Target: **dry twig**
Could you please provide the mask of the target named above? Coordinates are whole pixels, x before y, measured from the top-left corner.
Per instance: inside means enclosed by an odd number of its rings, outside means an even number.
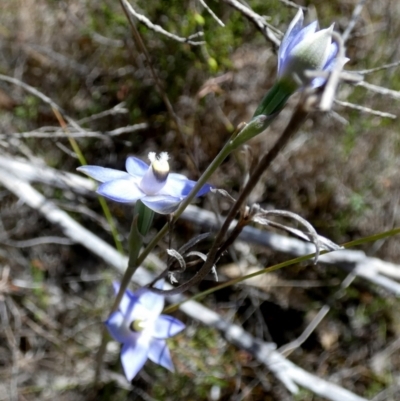
[[[244,5],[236,0],[223,0],[223,1],[243,14],[247,18],[255,24],[255,26],[259,29],[266,39],[272,43],[278,48],[280,41],[273,31],[277,31],[276,29],[266,22],[265,18],[256,13],[250,8]]]
[[[206,42],[202,41],[196,41],[190,40],[195,36],[202,36],[203,34],[201,31],[192,36],[187,38],[180,37],[167,31],[160,26],[151,22],[148,18],[134,10],[131,4],[126,0],[122,0],[124,6],[130,13],[132,15],[138,20],[145,25],[150,29],[157,33],[162,34],[172,39],[182,43],[187,43],[195,46],[202,45]]]

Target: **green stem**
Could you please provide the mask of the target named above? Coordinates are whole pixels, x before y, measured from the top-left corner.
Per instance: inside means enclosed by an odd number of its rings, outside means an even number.
[[[111,313],[115,312],[118,308],[121,300],[130,282],[133,275],[140,264],[138,261],[138,256],[143,243],[143,238],[148,232],[152,224],[154,212],[148,208],[139,200],[138,200],[135,205],[133,218],[130,232],[128,240],[129,258],[127,267],[121,280],[119,291],[112,306]]]
[[[266,110],[273,110],[275,114],[267,115],[259,115],[254,117],[250,123],[245,125],[238,134],[234,133],[216,157],[201,176],[188,196],[184,199],[175,213],[172,224],[176,222],[183,212],[206,182],[231,152],[250,139],[264,131],[278,115],[283,106],[283,99],[286,101],[292,92],[288,95],[288,90],[281,82],[279,85],[275,84],[269,92],[273,94],[268,96],[268,101],[272,103]],[[147,246],[142,252],[138,258],[137,263],[140,265],[169,229],[167,223],[153,238]],[[285,96],[280,95],[279,93],[285,93]]]
[[[182,202],[179,207],[174,214],[171,224],[174,224],[199,191],[202,187],[208,180],[215,171],[222,163],[225,159],[234,149],[231,138],[225,145],[213,161],[208,167],[199,179],[197,183],[189,194]],[[140,255],[137,260],[139,266],[149,254],[152,250],[168,231],[168,224],[165,224],[161,230],[156,234],[147,246]]]
[[[112,216],[109,208],[105,200],[102,196],[99,195],[98,198],[100,204],[104,215],[109,225],[114,242],[118,251],[121,255],[124,255],[124,252],[122,244],[120,240],[119,241],[119,236],[114,220]]]
[[[253,119],[260,115],[264,115],[269,116],[273,114],[277,113],[283,108],[287,101],[290,96],[296,91],[296,87],[285,81],[281,80],[274,83],[274,84],[264,97],[257,108],[253,116]]]
[[[217,261],[218,250],[221,245],[233,219],[240,209],[241,205],[245,202],[257,183],[263,173],[270,165],[286,144],[290,138],[300,127],[305,120],[308,114],[306,98],[305,95],[300,101],[296,110],[293,114],[289,123],[270,151],[261,158],[257,166],[250,176],[249,180],[241,192],[238,199],[232,205],[220,229],[215,238],[214,242],[207,255],[207,259],[202,266],[190,280],[172,289],[166,290],[159,290],[152,287],[152,292],[160,293],[164,295],[170,295],[182,293],[205,278],[214,265]],[[241,230],[235,230],[237,235]]]
[[[148,232],[152,224],[154,214],[153,210],[148,209],[140,200],[135,203],[134,215],[128,240],[129,257],[128,264],[120,283],[120,287],[112,306],[110,314],[115,313],[118,309],[123,296],[138,266],[137,259],[141,248],[143,244],[143,238]],[[107,330],[103,326],[102,335],[102,341],[97,353],[96,358],[95,383],[99,382],[103,356],[105,352],[107,343]]]

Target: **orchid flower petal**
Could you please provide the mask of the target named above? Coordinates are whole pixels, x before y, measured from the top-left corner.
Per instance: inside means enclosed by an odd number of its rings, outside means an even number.
[[[173,372],[174,372],[174,366],[170,354],[168,347],[165,341],[157,339],[153,339],[150,345],[148,354],[148,358],[154,362],[160,365]]]
[[[178,207],[180,202],[182,201],[183,197],[180,198],[166,195],[156,195],[152,196],[144,196],[141,200],[147,207],[157,213],[162,214],[166,214],[173,213]]]
[[[141,160],[135,157],[131,156],[126,159],[126,169],[129,174],[135,177],[141,177],[145,174],[149,167],[150,166]]]
[[[330,55],[329,53],[328,58],[323,68],[324,71],[332,71],[335,67],[338,61],[336,58],[338,50],[337,44],[336,43],[332,43],[330,50]],[[311,85],[313,88],[317,88],[321,86],[326,82],[326,78],[322,77],[317,77],[312,80]],[[342,67],[351,59],[344,57],[341,59],[342,63]]]
[[[186,197],[190,192],[197,182],[188,179],[183,175],[174,173],[170,173],[168,177],[167,182],[164,188],[159,193],[176,197]],[[205,184],[199,191],[195,196],[201,196],[207,193],[211,190],[212,186],[211,185]]]
[[[81,172],[96,180],[100,182],[105,182],[113,180],[120,179],[129,178],[129,174],[123,171],[107,168],[96,166],[92,166],[89,165],[85,166],[77,167],[77,171]]]
[[[137,158],[132,156],[127,158],[126,163],[127,172],[96,166],[85,166],[77,169],[102,183],[96,191],[101,195],[118,202],[125,203],[134,203],[141,198],[144,204],[156,213],[167,214],[174,212],[178,207],[180,202],[189,194],[191,190],[197,183],[188,179],[184,175],[169,173],[168,154],[163,151],[158,157],[154,152],[150,152],[151,166]],[[201,196],[209,192],[212,187],[206,183],[198,192],[195,196]]]
[[[155,322],[153,330],[154,330],[153,337],[159,339],[165,339],[174,336],[180,332],[186,327],[184,323],[173,317],[168,315],[160,315]]]
[[[132,340],[132,336],[136,335],[137,333],[132,332],[129,327],[129,322],[127,322],[124,315],[119,311],[115,311],[117,312],[112,313],[106,321],[105,324],[111,335],[115,340],[121,343],[125,343]]]
[[[146,318],[151,319],[155,319],[159,316],[162,311],[164,307],[164,296],[159,294],[154,293],[149,290],[145,288],[142,288],[137,291],[135,295],[137,296],[138,302],[147,312]]]
[[[99,194],[112,200],[124,203],[132,203],[145,196],[145,195],[139,188],[135,181],[131,178],[129,179],[119,179],[103,183],[99,187],[97,191]]]
[[[149,351],[150,342],[138,341],[134,342],[125,343],[122,348],[121,353],[121,362],[126,376],[129,381],[131,381],[143,367],[148,357]]]
[[[196,197],[199,197],[204,195],[211,191],[214,187],[212,185],[206,184],[200,188],[199,192],[197,192]]]
[[[281,42],[278,52],[278,71],[280,68],[280,64],[283,57],[285,56],[287,47],[288,47],[293,39],[300,31],[302,29],[304,17],[301,7],[294,18],[291,22]]]
[[[190,191],[196,183],[196,182],[190,180],[183,175],[174,173],[170,173],[167,179],[167,182],[164,188],[160,192],[161,195],[167,195],[175,197],[183,197],[188,195]]]
[[[330,45],[328,54],[327,59],[323,68],[325,70],[329,70],[333,67],[331,66],[333,65],[338,52],[338,46],[336,42],[334,42]],[[348,60],[347,58],[346,62]]]
[[[119,306],[119,310],[125,315],[130,307],[131,303],[137,301],[137,298],[128,288],[124,293],[120,302]],[[120,285],[118,282],[113,282],[113,287],[115,295],[117,295],[119,291]]]
[[[316,31],[318,27],[318,21],[314,21],[299,31],[299,33],[293,38],[291,42],[288,46],[286,52],[287,54],[291,52],[297,45],[307,39],[311,38]]]

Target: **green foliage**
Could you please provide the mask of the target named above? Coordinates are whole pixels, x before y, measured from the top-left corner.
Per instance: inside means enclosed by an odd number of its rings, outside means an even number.
[[[171,352],[175,357],[180,374],[161,378],[161,375],[165,377],[165,370],[157,369],[159,373],[159,380],[154,383],[153,390],[153,396],[157,399],[168,399],[174,394],[183,399],[207,400],[212,386],[217,386],[221,388],[222,392],[225,388],[232,387],[232,381],[235,376],[235,363],[231,358],[234,356],[228,347],[225,352],[221,352],[221,339],[218,333],[213,329],[201,326],[197,326],[196,330],[191,330],[192,335],[189,341],[179,336],[169,341]],[[166,386],[164,380],[168,379],[168,385]]]
[[[366,203],[363,195],[357,193],[353,193],[350,198],[350,209],[351,207],[350,213],[354,214],[359,216],[360,215],[364,213],[367,207]]]
[[[45,308],[48,306],[49,298],[46,290],[45,283],[45,273],[42,265],[39,260],[33,260],[31,263],[31,273],[33,285],[33,292],[36,298],[36,304],[41,308]]]
[[[125,16],[121,11],[120,5],[118,1],[111,1],[107,0],[97,4],[97,6],[93,7],[92,12],[89,16],[90,17],[89,24],[87,28],[89,32],[93,31],[98,32],[107,37],[115,37],[115,33],[120,33],[122,32],[121,28],[127,29],[129,25],[127,20]]]
[[[293,395],[293,399],[296,401],[314,401],[314,396],[312,392],[308,391],[305,389],[301,388],[298,393]]]
[[[38,108],[41,101],[35,96],[31,95],[27,95],[24,99],[24,103],[18,106],[14,109],[15,116],[22,120],[21,129],[23,130],[29,127],[29,120],[35,120],[38,116]]]

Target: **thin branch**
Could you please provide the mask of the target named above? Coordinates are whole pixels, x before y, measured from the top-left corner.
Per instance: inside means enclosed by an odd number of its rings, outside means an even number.
[[[369,257],[362,251],[345,249],[321,255],[319,259],[319,263],[336,266],[348,271],[356,272],[357,276],[385,289],[395,295],[400,296],[400,284],[393,280],[384,276],[386,275],[395,279],[400,279],[400,266],[377,258]],[[311,254],[316,250],[314,245],[297,239],[266,231],[261,230],[250,226],[245,226],[238,238],[251,244],[266,247],[276,251],[291,255],[296,257]],[[211,212],[191,206],[185,210],[181,217],[207,230],[218,230],[220,226],[214,214]],[[231,229],[236,224],[236,220],[231,223]]]
[[[103,132],[99,131],[87,131],[82,129],[77,132],[71,130],[68,135],[74,138],[78,138],[95,137],[103,139],[107,139],[110,137],[122,135],[126,133],[130,133],[146,129],[150,126],[146,123],[140,123],[138,124],[130,125],[112,130]],[[33,131],[29,132],[6,134],[0,134],[0,138],[6,139],[11,137],[18,138],[66,138],[65,132],[61,130],[57,127],[52,127],[55,131],[49,132]]]
[[[356,104],[343,101],[342,101],[335,99],[334,102],[339,105],[356,110],[369,114],[377,116],[383,118],[388,118],[395,119],[398,117],[392,113],[388,113],[373,109],[363,106]]]
[[[0,74],[0,80],[6,82],[11,83],[22,88],[26,91],[32,94],[40,99],[44,102],[51,106],[55,114],[58,112],[64,116],[64,117],[71,126],[78,131],[82,132],[85,130],[78,125],[74,120],[67,115],[63,109],[50,98],[35,88],[15,78],[10,77],[2,74]],[[69,136],[66,133],[65,136]]]
[[[208,12],[220,26],[225,27],[225,25],[217,16],[206,3],[204,0],[199,0],[199,1]]]
[[[308,233],[309,238],[314,244],[316,248],[315,257],[315,263],[317,263],[321,248],[323,249],[319,240],[318,234],[313,226],[306,220],[297,214],[292,212],[281,210],[263,210],[261,209],[259,213],[263,216],[274,215],[278,216],[285,217],[296,220],[301,224],[308,230],[307,235]],[[292,231],[292,227],[289,227],[288,231]],[[282,225],[278,225],[281,227],[286,227]]]
[[[193,41],[187,38],[180,37],[167,31],[160,26],[153,23],[145,16],[136,12],[130,3],[126,0],[121,0],[125,8],[138,20],[145,25],[150,29],[157,33],[162,34],[176,41],[183,43],[187,43],[196,46],[205,44],[205,41]],[[201,36],[203,33],[196,33],[196,35]]]
[[[280,0],[281,3],[282,1],[282,3],[291,7],[293,7],[297,9],[301,8],[304,12],[305,11],[308,9],[307,7],[296,4],[296,3],[289,0]]]
[[[298,338],[283,346],[278,349],[283,355],[287,356],[291,354],[294,350],[302,345],[309,337],[316,328],[329,312],[331,308],[330,306],[326,304],[320,310],[303,332]],[[343,280],[339,288],[330,298],[332,301],[339,297],[343,294],[344,290],[350,286],[356,277],[356,275],[352,272]]]
[[[379,71],[396,67],[400,65],[400,61],[398,61],[391,63],[387,64],[377,67],[369,69],[353,71],[355,73],[361,74],[364,75]]]
[[[92,115],[88,117],[83,118],[77,121],[80,124],[84,124],[92,121],[95,120],[109,116],[109,115],[126,114],[129,112],[127,108],[123,107],[125,106],[125,102],[122,102],[108,110],[95,114]]]
[[[61,112],[62,112],[62,110],[53,100],[42,93],[33,87],[15,78],[1,74],[0,75],[0,80],[16,85],[23,88],[23,89],[39,98],[44,102],[48,104],[55,109]]]
[[[368,83],[368,82],[363,81],[358,83],[354,85],[356,86],[360,86],[365,88],[373,92],[387,96],[397,100],[400,100],[400,91],[397,91],[393,90],[380,86]]]
[[[346,42],[355,26],[357,22],[362,10],[364,5],[366,2],[366,0],[359,0],[358,4],[356,6],[353,11],[352,16],[345,30],[342,35],[343,42]]]
[[[280,45],[280,40],[273,32],[273,30],[277,30],[265,21],[265,17],[263,17],[256,13],[250,8],[244,5],[236,0],[222,0],[226,3],[240,12],[248,19],[255,24],[255,25],[261,32],[267,40],[271,42],[277,47]]]
[[[306,328],[300,336],[293,341],[280,347],[278,350],[281,354],[287,357],[296,349],[302,345],[309,337],[314,331],[330,310],[330,308],[328,305],[324,305],[318,313]]]
[[[27,240],[17,241],[11,240],[9,239],[5,240],[0,238],[0,244],[12,247],[20,248],[24,248],[37,246],[46,244],[71,245],[75,244],[68,238],[59,237],[51,236],[45,237],[40,237]]]
[[[133,10],[131,6],[127,0],[120,0],[121,5],[125,13],[131,28],[132,34],[137,45],[141,53],[143,53],[148,65],[155,84],[156,89],[160,95],[166,107],[171,118],[174,122],[181,141],[186,150],[188,156],[194,168],[198,171],[198,168],[193,155],[191,147],[188,146],[186,138],[181,127],[181,124],[177,115],[174,110],[172,105],[166,92],[164,89],[160,79],[157,74],[152,64],[150,55],[146,47],[140,34],[132,20],[131,16],[129,11]],[[200,45],[205,42],[199,42]]]

